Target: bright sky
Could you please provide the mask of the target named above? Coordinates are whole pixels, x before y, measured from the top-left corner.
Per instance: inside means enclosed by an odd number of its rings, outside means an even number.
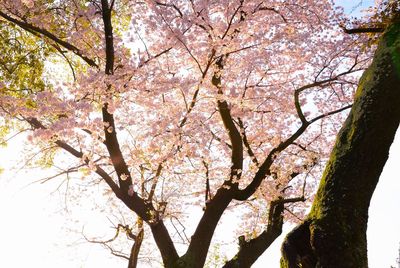
[[[97,245],[85,243],[80,234],[68,232],[66,228],[67,224],[81,224],[90,227],[92,234],[97,232],[93,229],[97,223],[98,234],[102,234],[105,228],[110,228],[103,219],[96,220],[96,215],[82,206],[80,211],[75,214],[80,217],[79,222],[66,221],[65,217],[58,212],[64,200],[57,193],[51,194],[58,185],[54,183],[44,184],[35,184],[25,187],[28,183],[44,176],[41,173],[5,171],[0,177],[0,210],[2,214],[0,225],[0,236],[2,240],[0,244],[0,250],[3,254],[0,260],[0,267],[49,267],[68,268],[83,267],[87,268],[122,267],[126,265],[123,260],[112,257],[108,252]],[[372,200],[368,232],[368,244],[370,268],[388,268],[395,263],[398,253],[398,248],[400,240],[400,215],[397,210],[400,202],[400,184],[398,180],[400,157],[400,131],[398,131],[395,141],[391,147],[390,156],[387,162]],[[281,235],[253,267],[260,268],[268,264],[272,267],[279,267],[279,250],[283,237]],[[22,139],[15,139],[7,149],[1,149],[0,162],[3,167],[11,165],[20,159],[18,148],[23,141]],[[285,230],[289,231],[291,227],[286,225]]]
[[[56,192],[51,194],[58,185],[55,183],[26,185],[35,180],[46,176],[41,172],[8,170],[7,167],[14,166],[21,158],[21,145],[23,141],[22,137],[11,141],[8,148],[0,148],[0,166],[6,169],[0,176],[0,210],[1,214],[0,229],[0,250],[1,254],[0,267],[43,267],[73,268],[83,267],[87,268],[118,267],[126,267],[125,261],[114,257],[98,245],[85,243],[79,233],[68,232],[67,226],[75,223],[67,220],[63,213],[59,213],[60,208],[63,207],[63,197]],[[395,141],[391,148],[390,155],[371,203],[368,233],[368,247],[370,268],[390,268],[391,264],[395,266],[400,239],[400,214],[398,210],[400,199],[399,165],[400,161],[400,131],[398,131]],[[103,219],[96,221],[96,215],[82,205],[80,211],[74,212],[81,218],[75,224],[84,225],[94,233],[110,226]],[[279,249],[284,236],[282,234],[253,267],[264,267],[266,263],[271,267],[279,267]],[[341,0],[336,0],[339,4],[344,4],[348,13],[359,1]],[[367,7],[372,1],[363,0],[362,4]],[[358,15],[359,8],[351,13],[355,16]],[[291,226],[284,226],[286,231],[290,230]]]

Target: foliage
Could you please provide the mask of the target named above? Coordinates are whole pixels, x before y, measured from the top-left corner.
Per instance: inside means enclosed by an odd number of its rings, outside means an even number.
[[[1,116],[10,121],[22,121],[30,130],[29,141],[46,153],[45,146],[50,148],[42,159],[45,166],[68,160],[59,176],[82,170],[86,188],[100,181],[105,183],[100,189],[115,205],[105,208],[110,211],[124,205],[126,215],[133,213],[146,222],[153,235],[166,267],[203,267],[215,229],[224,211],[231,210],[238,214],[239,251],[234,260],[241,261],[241,252],[252,248],[253,244],[262,244],[263,251],[254,253],[253,263],[281,232],[283,219],[295,221],[301,219],[314,192],[320,168],[328,153],[346,110],[350,108],[359,73],[369,63],[370,49],[362,50],[363,37],[344,34],[339,25],[342,15],[328,0],[320,1],[312,0],[297,2],[272,0],[266,1],[191,1],[21,0],[0,2],[1,31],[5,41],[14,36],[19,49],[3,48],[9,57],[3,67],[13,64],[27,51],[33,55],[25,57],[15,73],[5,75],[0,98]],[[183,238],[187,235],[175,227],[174,221],[183,226],[194,223],[188,214],[194,210],[204,212],[190,240]],[[174,245],[177,239],[190,245],[177,251]],[[57,54],[64,59],[64,64],[53,65]]]

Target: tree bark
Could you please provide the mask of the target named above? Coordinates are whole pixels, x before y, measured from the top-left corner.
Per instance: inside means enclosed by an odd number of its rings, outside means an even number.
[[[144,236],[144,232],[143,225],[136,237],[135,242],[132,247],[131,249],[131,253],[129,257],[128,268],[136,268],[139,258],[139,254],[140,248],[142,245],[143,240]]]
[[[366,234],[369,204],[380,175],[388,156],[389,149],[400,121],[400,21],[396,20],[388,28],[382,36],[370,67],[364,73],[360,81],[353,107],[338,136],[323,176],[310,213],[305,221],[288,234],[282,246],[282,253],[281,266],[286,268],[303,267],[344,268],[368,267]]]
[[[279,199],[271,202],[269,211],[268,220],[268,225],[265,231],[264,231],[258,236],[246,242],[244,236],[239,237],[239,249],[237,254],[230,260],[226,262],[222,268],[247,268],[251,267],[258,258],[275,240],[282,232],[283,221],[284,203],[284,199]]]

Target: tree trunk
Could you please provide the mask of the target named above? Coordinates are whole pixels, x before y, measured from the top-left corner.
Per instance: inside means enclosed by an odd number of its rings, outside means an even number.
[[[400,23],[397,19],[386,31],[382,36],[372,63],[362,76],[355,98],[353,107],[338,136],[323,176],[310,213],[305,221],[287,236],[282,246],[282,253],[281,266],[287,268],[302,267],[345,268],[368,267],[366,234],[369,204],[380,175],[388,156],[389,149],[400,121]]]

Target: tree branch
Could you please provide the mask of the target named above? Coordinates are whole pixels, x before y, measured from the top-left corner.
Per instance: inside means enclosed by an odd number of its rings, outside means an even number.
[[[0,16],[9,21],[17,25],[23,29],[39,37],[42,35],[46,37],[65,48],[73,53],[78,56],[91,66],[99,68],[98,67],[94,60],[84,55],[82,51],[75,46],[59,38],[47,30],[43,29],[40,28],[26,22],[18,20],[12,17],[1,11],[0,12]]]
[[[247,187],[242,190],[237,190],[237,191],[234,197],[237,200],[243,201],[248,199],[257,189],[266,176],[271,174],[269,169],[273,162],[276,157],[276,155],[285,149],[290,145],[299,137],[302,135],[310,124],[309,123],[305,123],[293,134],[286,140],[280,143],[278,146],[271,150],[264,162],[262,163],[251,182]]]
[[[224,268],[234,268],[238,267],[243,268],[249,268],[255,262],[276,239],[282,233],[283,219],[283,214],[285,209],[284,205],[288,203],[302,202],[306,201],[304,197],[292,198],[284,199],[281,197],[277,199],[270,202],[270,206],[268,214],[268,219],[267,228],[261,234],[254,238],[246,242],[244,236],[239,237],[239,249],[237,254],[222,267]]]
[[[180,18],[183,18],[183,14],[181,10],[174,4],[171,4],[163,3],[159,1],[155,1],[156,4],[160,6],[173,8],[178,14]]]
[[[230,180],[233,181],[238,180],[241,175],[241,171],[243,167],[243,147],[242,138],[234,122],[229,109],[228,104],[225,100],[218,100],[217,104],[221,118],[230,139],[232,148],[231,158],[232,166],[231,165]],[[218,95],[222,96],[221,74],[223,67],[224,55],[216,62],[216,70],[212,78],[212,83],[218,91]]]
[[[308,126],[317,121],[326,117],[334,114],[339,113],[351,107],[351,105],[346,106],[342,108],[323,114],[316,117],[309,121],[305,117],[301,109],[298,97],[300,93],[307,89],[322,86],[328,83],[332,82],[336,80],[342,76],[349,74],[357,70],[358,69],[354,69],[357,63],[357,61],[349,70],[345,71],[334,76],[323,80],[308,84],[299,88],[295,90],[295,104],[298,115],[302,124],[299,129],[286,140],[282,142],[270,152],[265,160],[261,165],[258,170],[250,184],[242,190],[238,190],[235,195],[235,199],[242,201],[247,200],[257,189],[266,176],[270,175],[269,169],[273,162],[277,154],[284,150],[290,145],[299,137],[304,133]]]
[[[383,27],[365,27],[355,28],[349,29],[344,26],[341,26],[341,27],[345,33],[350,34],[370,33],[380,33],[384,32],[385,28]]]
[[[108,103],[105,103],[102,108],[102,115],[104,124],[105,142],[108,151],[113,165],[117,174],[121,191],[127,194],[129,190],[130,185],[132,185],[132,180],[130,172],[121,151],[118,140],[116,130],[115,122],[114,118],[112,114],[108,112]],[[114,56],[113,35],[113,31],[111,21],[111,11],[108,5],[108,0],[101,0],[102,8],[102,16],[104,25],[104,29],[106,48],[106,60],[105,73],[108,75],[112,75],[114,70]],[[111,85],[108,85],[108,91],[111,87]]]
[[[158,166],[155,176],[154,176],[152,185],[147,200],[151,202],[153,198],[158,181],[159,178],[161,173],[162,168],[162,164],[161,162]]]
[[[247,152],[251,159],[254,164],[259,165],[259,163],[251,147],[247,138],[246,131],[245,133],[245,128],[241,119],[239,117],[238,120],[239,125],[243,138],[243,143],[246,148]]]
[[[139,254],[140,249],[144,238],[144,234],[143,221],[140,217],[137,222],[138,224],[139,233],[135,236],[134,243],[131,249],[131,255],[130,253],[128,268],[135,268],[138,266],[137,265]],[[131,233],[132,235],[134,235],[130,232],[129,237]]]
[[[172,240],[162,220],[155,215],[156,211],[151,203],[147,203],[135,192],[131,192],[129,198],[128,194],[129,188],[132,184],[132,178],[120,148],[117,136],[114,118],[112,114],[108,112],[108,105],[106,102],[102,108],[103,121],[105,125],[104,129],[106,146],[118,177],[121,190],[125,197],[124,198],[137,214],[150,225],[155,241],[161,253],[164,264],[167,265],[173,263],[179,258]],[[112,75],[114,71],[114,58],[113,33],[111,18],[111,11],[106,0],[101,0],[102,10],[102,16],[104,25],[106,48],[106,60],[105,73],[108,75]],[[111,85],[108,85],[108,90],[110,89]]]

